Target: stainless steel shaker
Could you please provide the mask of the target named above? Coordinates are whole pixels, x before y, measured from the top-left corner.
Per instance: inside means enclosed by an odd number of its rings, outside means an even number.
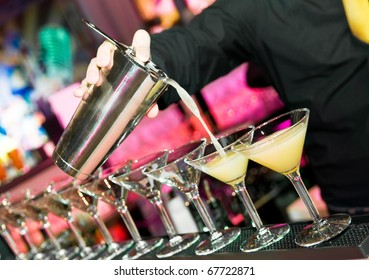
[[[135,58],[133,49],[111,38],[91,23],[85,21],[85,23],[113,43],[116,47],[113,60],[113,66],[104,76],[103,83],[97,87],[93,85],[81,100],[75,112],[60,139],[53,153],[52,158],[57,166],[71,176],[81,180],[87,179],[99,167],[105,162],[112,153],[132,131],[168,86],[165,82],[167,75],[150,61],[144,64]]]

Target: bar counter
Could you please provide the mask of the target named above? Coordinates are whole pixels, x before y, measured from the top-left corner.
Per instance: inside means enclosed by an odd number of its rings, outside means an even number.
[[[203,256],[198,256],[193,252],[200,241],[208,237],[208,233],[200,233],[200,240],[189,248],[167,259],[176,260],[350,260],[369,259],[369,215],[352,216],[352,222],[348,229],[333,239],[313,247],[305,248],[297,246],[294,242],[294,236],[308,224],[307,222],[290,223],[291,231],[280,241],[268,247],[256,252],[248,253],[244,253],[239,249],[241,244],[254,232],[254,228],[242,228],[241,233],[237,240],[215,253]],[[10,251],[2,249],[2,259],[14,259]],[[156,259],[155,251],[140,258],[145,260]],[[120,259],[119,256],[115,259]]]
[[[345,231],[333,239],[313,247],[307,248],[300,247],[294,243],[294,237],[309,223],[305,222],[290,223],[291,231],[280,241],[256,252],[244,253],[239,249],[241,244],[254,232],[254,228],[242,228],[241,235],[234,242],[215,253],[204,256],[197,256],[193,253],[198,243],[188,249],[170,258],[180,260],[209,259],[220,260],[224,259],[243,260],[241,259],[250,260],[338,260],[361,259],[369,259],[369,215],[352,216],[352,223]],[[154,252],[144,257],[144,259],[156,259]],[[200,240],[207,237],[208,233],[201,233]]]

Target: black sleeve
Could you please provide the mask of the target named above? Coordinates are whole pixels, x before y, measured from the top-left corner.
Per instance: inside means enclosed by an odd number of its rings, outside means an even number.
[[[167,73],[169,77],[175,80],[191,94],[199,91],[208,83],[225,74],[250,58],[251,48],[250,43],[254,30],[250,27],[253,20],[251,7],[254,0],[217,0],[213,5],[206,9],[199,15],[195,17],[187,27],[176,27],[158,34],[152,36],[151,48],[152,60]],[[178,96],[174,90],[169,90],[159,101],[159,107],[164,108],[170,104],[179,100]]]

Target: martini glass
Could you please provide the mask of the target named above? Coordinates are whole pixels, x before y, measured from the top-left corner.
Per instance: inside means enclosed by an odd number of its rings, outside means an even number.
[[[59,241],[49,227],[51,226],[49,221],[48,212],[43,209],[39,208],[35,202],[38,199],[43,197],[44,193],[42,193],[36,196],[33,195],[27,190],[25,199],[21,201],[14,205],[13,210],[17,213],[40,223],[41,227],[45,232],[51,243],[54,249],[46,254],[45,252],[45,259],[70,259],[74,257],[77,253],[75,248],[64,249]]]
[[[0,219],[0,234],[6,242],[11,250],[15,256],[15,258],[19,260],[23,260],[27,258],[26,257],[25,254],[22,253],[17,246],[16,243],[10,233],[5,223]]]
[[[105,202],[114,206],[121,217],[131,235],[131,237],[134,242],[134,246],[124,255],[125,259],[137,259],[151,252],[160,246],[161,246],[164,240],[163,238],[154,238],[147,240],[143,240],[132,217],[126,204],[128,192],[128,190],[120,185],[116,184],[109,180],[109,176],[111,176],[121,168],[123,168],[128,171],[130,170],[132,162],[131,160],[126,160],[115,166],[104,169],[100,169],[98,172],[98,178],[94,184],[85,184],[78,186],[80,188],[93,193]]]
[[[154,169],[159,168],[165,165],[168,154],[167,151],[159,151],[161,152],[154,153],[133,161],[130,170],[120,169],[115,175],[108,177],[113,183],[118,184],[129,190],[134,192],[146,198],[151,202],[158,212],[161,220],[165,228],[169,238],[169,241],[157,252],[156,256],[159,258],[163,258],[172,256],[186,249],[195,243],[199,238],[198,234],[193,233],[182,235],[177,234],[176,230],[164,206],[160,193],[161,187],[161,183],[152,179],[151,177],[147,177],[142,171],[146,169]]]
[[[16,212],[12,209],[10,201],[6,198],[4,198],[0,207],[0,220],[7,224],[19,229],[20,234],[25,241],[29,248],[29,251],[25,257],[27,259],[31,259],[35,258],[38,259],[42,259],[44,256],[37,247],[32,240],[29,234],[29,230],[27,225],[25,216],[21,214]]]
[[[73,259],[94,259],[106,249],[103,247],[99,246],[92,248],[87,245],[82,236],[79,230],[75,224],[75,221],[72,212],[72,207],[70,199],[64,197],[59,194],[56,190],[62,187],[69,186],[72,181],[68,179],[63,181],[55,183],[51,183],[41,197],[33,201],[33,205],[38,208],[44,211],[50,212],[57,216],[63,218],[67,223],[74,236],[78,245],[77,257],[76,255]]]
[[[187,160],[187,163],[207,174],[227,184],[232,187],[239,197],[253,222],[256,228],[256,232],[247,240],[242,244],[240,249],[244,252],[250,252],[257,251],[270,245],[280,240],[290,231],[290,227],[286,224],[279,224],[268,226],[264,226],[262,221],[258,213],[246,188],[245,179],[248,163],[248,158],[241,154],[235,152],[232,148],[238,139],[243,136],[243,141],[244,145],[250,144],[253,136],[253,126],[241,126],[216,137],[218,142],[222,145],[222,149],[216,148],[211,142],[207,145],[202,156],[193,160]]]
[[[200,157],[202,154],[206,145],[206,139],[201,140],[188,143],[169,151],[167,163],[165,166],[152,170],[146,167],[145,174],[148,176],[166,185],[177,188],[186,195],[193,204],[199,213],[204,223],[207,227],[209,229],[210,237],[202,241],[195,250],[196,255],[207,255],[219,250],[232,242],[239,236],[240,232],[239,228],[230,228],[222,230],[217,229],[210,215],[199,194],[198,185],[200,178],[200,172],[185,162],[185,158],[192,160]]]
[[[300,175],[300,163],[308,124],[309,114],[309,110],[304,108],[291,111],[276,117],[256,127],[254,133],[253,143],[250,145],[243,145],[244,141],[239,141],[239,145],[235,145],[235,150],[243,154],[250,159],[281,174],[285,175],[291,182],[311,215],[313,223],[305,227],[295,238],[295,243],[300,246],[304,247],[308,247],[319,244],[336,236],[346,229],[349,225],[351,221],[351,217],[346,214],[338,214],[325,217],[320,216],[304,184]]]
[[[118,255],[126,251],[133,245],[133,241],[122,242],[119,244],[113,241],[113,239],[109,231],[104,222],[99,214],[97,206],[99,199],[100,198],[86,188],[82,185],[97,184],[96,178],[95,180],[94,178],[90,180],[79,184],[75,181],[64,190],[61,191],[60,194],[64,199],[69,199],[72,207],[88,213],[94,220],[101,233],[104,240],[106,244],[106,249],[99,257],[99,259],[112,259]]]

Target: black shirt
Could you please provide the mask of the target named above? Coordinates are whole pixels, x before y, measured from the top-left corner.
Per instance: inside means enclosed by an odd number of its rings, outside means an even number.
[[[190,92],[196,92],[209,82],[227,73],[235,67],[246,61],[254,61],[263,66],[273,85],[288,109],[304,107],[309,108],[311,112],[305,144],[305,150],[317,181],[321,188],[323,199],[329,204],[342,207],[362,207],[369,206],[369,180],[366,173],[369,169],[369,46],[355,38],[349,29],[341,0],[217,0],[214,5],[205,10],[186,28],[174,28],[152,37],[152,59],[172,78]],[[168,104],[178,101],[177,94],[166,94],[160,99],[160,104]]]

